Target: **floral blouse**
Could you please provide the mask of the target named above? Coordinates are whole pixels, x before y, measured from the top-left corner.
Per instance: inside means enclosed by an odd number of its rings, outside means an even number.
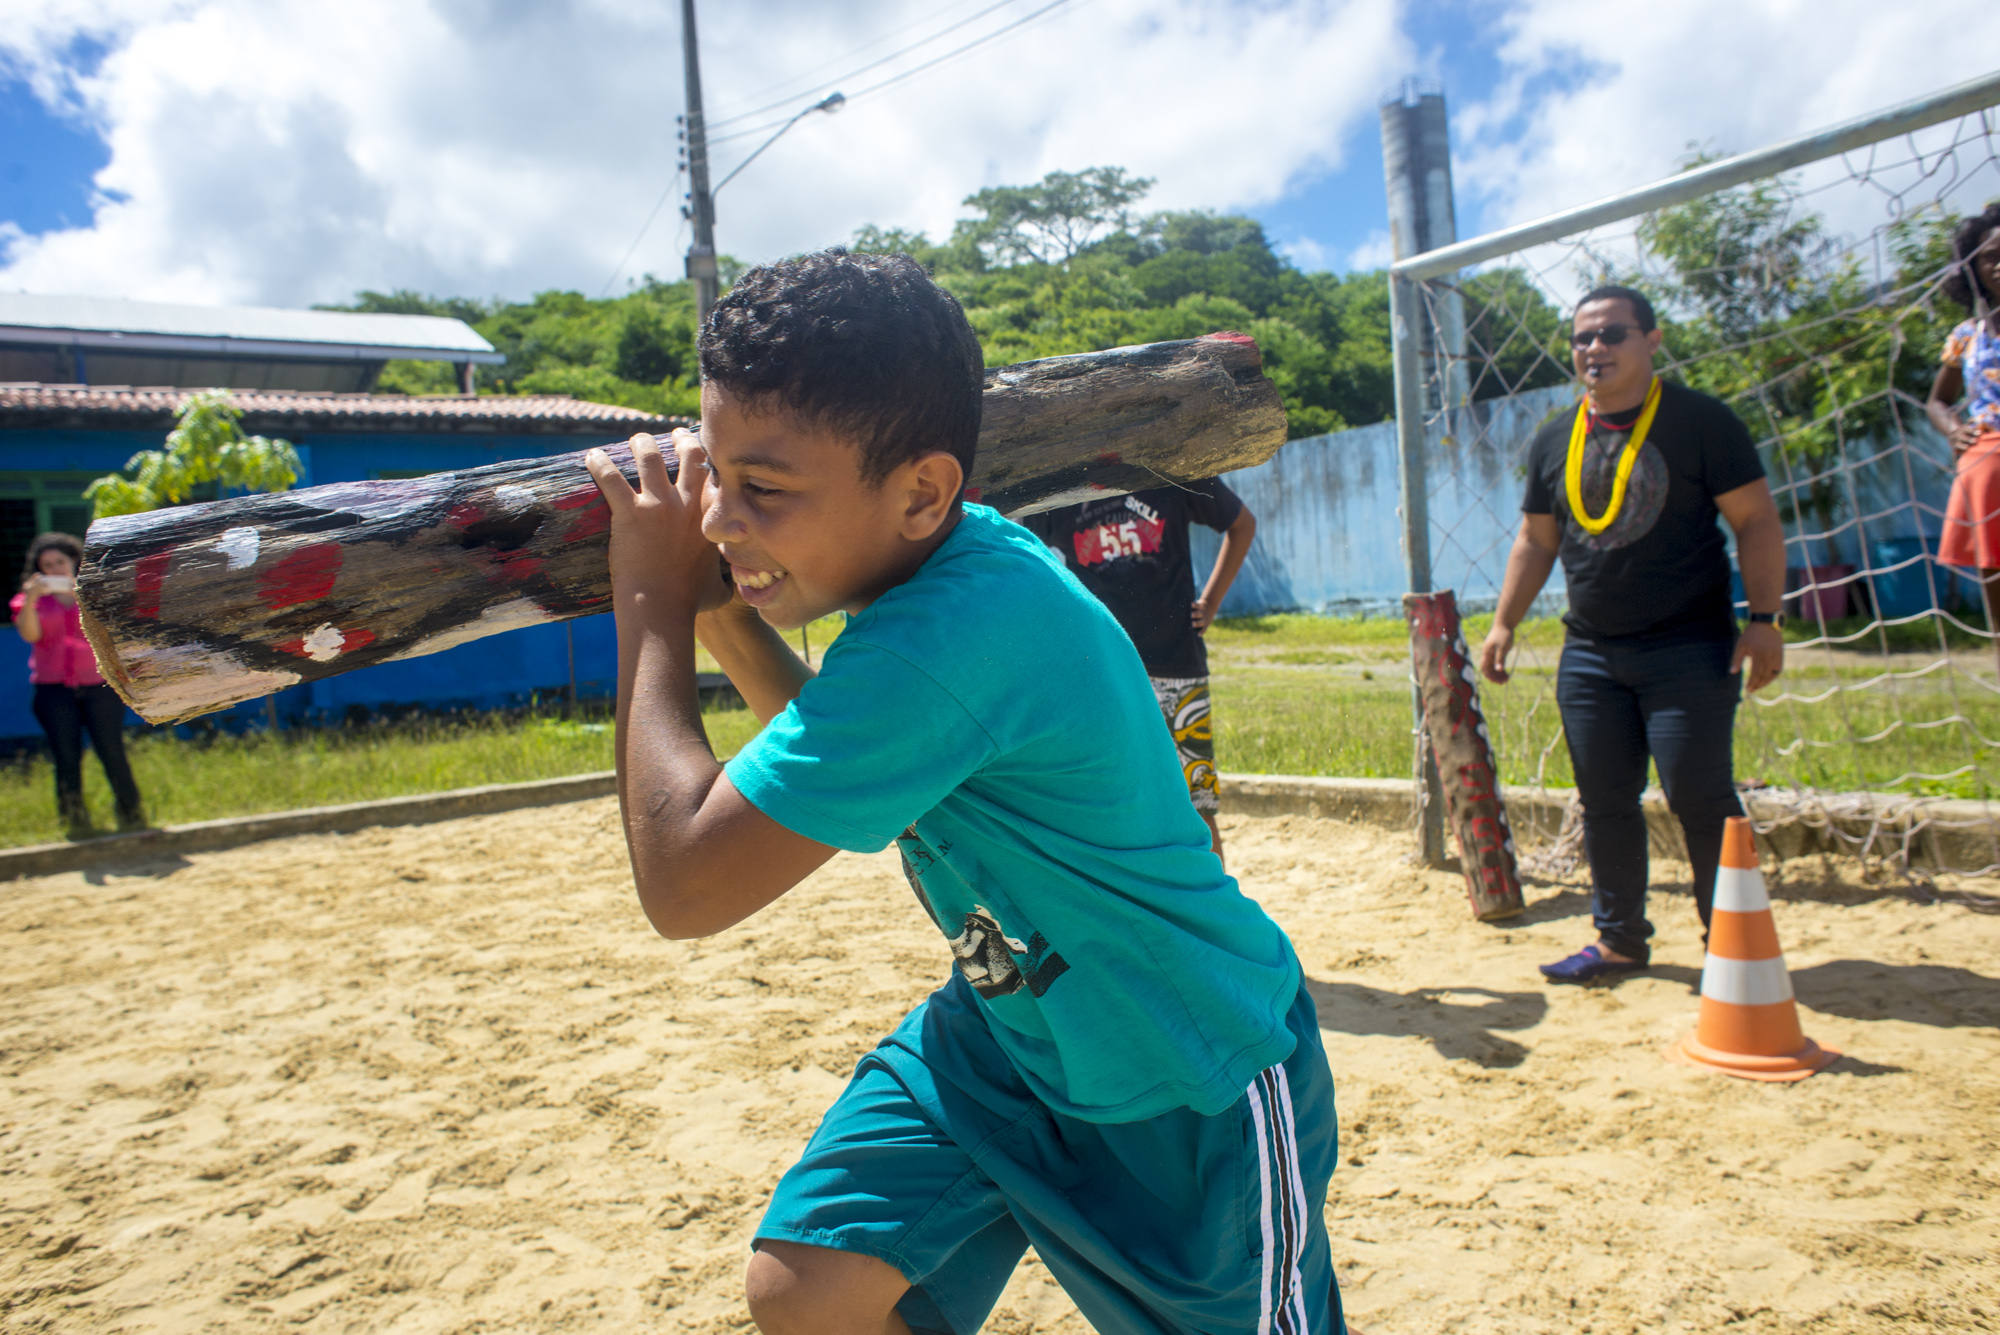
[[[1969,319],[1956,326],[1948,337],[1942,356],[1943,364],[1959,366],[1967,395],[1966,409],[1968,420],[1982,431],[2000,431],[2000,340],[1987,329],[1981,320]]]

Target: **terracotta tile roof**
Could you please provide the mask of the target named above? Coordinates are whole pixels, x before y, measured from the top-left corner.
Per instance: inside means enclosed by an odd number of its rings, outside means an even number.
[[[234,390],[229,392],[244,411],[242,425],[246,431],[270,433],[287,430],[404,431],[466,433],[577,434],[658,429],[689,424],[692,419],[660,417],[640,410],[580,400],[564,395],[423,396]],[[172,428],[179,405],[195,390],[179,388],[0,383],[0,429],[36,427]]]

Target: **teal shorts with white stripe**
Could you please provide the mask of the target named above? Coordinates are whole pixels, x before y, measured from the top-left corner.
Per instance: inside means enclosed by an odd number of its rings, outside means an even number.
[[[1031,1094],[993,1039],[972,990],[956,975],[862,1061],[796,1164],[781,1180],[756,1236],[875,1256],[897,1268],[912,1285],[897,1310],[915,1331],[975,1335],[1030,1243],[1099,1335],[1222,1335],[1341,1335],[1344,1330],[1322,1208],[1338,1150],[1333,1088],[1311,1000],[1302,987],[1286,1018],[1297,1044],[1290,1058],[1258,1074],[1231,1108],[1207,1117],[1183,1109],[1137,1123],[1090,1123],[1054,1113]]]

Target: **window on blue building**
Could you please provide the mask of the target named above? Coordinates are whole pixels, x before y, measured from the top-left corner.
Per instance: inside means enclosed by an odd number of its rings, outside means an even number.
[[[71,472],[0,472],[0,570],[9,598],[16,589],[29,543],[40,532],[57,531],[83,536],[90,522],[91,506],[81,493],[97,475]]]

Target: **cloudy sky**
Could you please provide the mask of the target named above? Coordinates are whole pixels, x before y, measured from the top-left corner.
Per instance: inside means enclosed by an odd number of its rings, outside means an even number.
[[[1932,0],[1905,10],[1872,0],[1441,0],[737,0],[702,0],[702,58],[718,179],[764,138],[759,128],[837,89],[851,100],[837,115],[809,115],[718,195],[720,248],[752,261],[843,240],[864,222],[947,233],[966,194],[1059,170],[1113,163],[1158,179],[1153,204],[1250,212],[1306,268],[1370,267],[1386,257],[1377,103],[1407,75],[1442,83],[1451,105],[1461,235],[1523,220],[1671,173],[1691,144],[1735,153],[1987,73],[2000,46],[2000,11],[1984,0]],[[677,209],[675,117],[682,107],[679,4],[668,0],[0,0],[0,289],[285,306],[344,299],[361,287],[517,297],[555,286],[599,294],[645,272],[678,277],[687,237]]]

